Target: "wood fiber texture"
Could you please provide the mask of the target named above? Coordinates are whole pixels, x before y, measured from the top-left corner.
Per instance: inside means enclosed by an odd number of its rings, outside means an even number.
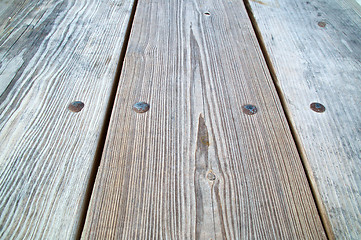
[[[266,64],[242,1],[157,0],[153,1],[140,0],[138,3],[103,154],[91,200],[82,237],[88,239],[325,239],[325,234],[299,156]],[[132,110],[133,104],[144,101],[150,104],[150,110],[144,113],[138,113]],[[241,107],[246,104],[253,104],[259,109],[255,115],[244,114]]]
[[[5,1],[1,0],[0,5],[0,192],[0,239],[74,239],[79,234],[86,207],[86,194],[108,106],[124,38],[133,4],[132,0],[114,1],[97,1],[93,0],[61,1]],[[69,110],[68,105],[75,101],[82,101],[85,107],[76,113]]]
[[[324,1],[320,0],[310,1],[276,0],[278,1],[260,1],[250,2],[252,11],[274,69],[278,84],[284,96],[292,124],[295,128],[300,144],[300,148],[316,191],[321,213],[325,220],[330,222],[325,226],[330,236],[333,230],[336,239],[361,239],[361,89],[361,16],[358,4],[354,0],[342,1],[334,0]],[[321,113],[314,112],[310,108],[311,102],[317,102],[325,105],[325,112]]]

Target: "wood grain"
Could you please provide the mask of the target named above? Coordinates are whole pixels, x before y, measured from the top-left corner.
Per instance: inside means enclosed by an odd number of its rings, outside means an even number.
[[[243,3],[239,1],[207,1],[189,0],[185,1],[165,0],[149,1],[139,0],[137,8],[104,150],[82,235],[83,239],[305,239],[324,239],[325,235],[303,168],[284,115],[283,111]],[[138,113],[132,110],[133,104],[144,101],[150,103],[150,110],[145,113]],[[245,115],[241,109],[244,104],[255,104],[259,111],[254,115]]]
[[[359,9],[355,9],[354,1],[340,1],[336,0],[324,1],[306,1],[278,0],[263,4],[250,2],[251,7],[274,69],[278,84],[283,93],[290,117],[299,139],[300,147],[318,196],[319,203],[325,205],[320,207],[325,220],[331,221],[327,226],[327,230],[332,236],[332,228],[336,238],[341,239],[361,239],[361,105],[361,21]],[[310,108],[312,102],[322,103],[327,110],[322,113],[313,112]]]
[[[134,1],[96,1],[91,0],[69,1],[15,1],[0,1],[0,153],[0,239],[71,239],[76,237],[81,227],[81,219],[86,209],[86,194],[102,129],[107,111],[108,103],[113,86],[119,58],[132,7]],[[86,104],[80,112],[75,113],[68,110],[68,104],[78,100]]]

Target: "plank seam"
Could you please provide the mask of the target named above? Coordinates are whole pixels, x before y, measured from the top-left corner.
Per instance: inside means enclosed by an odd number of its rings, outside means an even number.
[[[258,26],[250,5],[249,0],[243,0],[248,15],[264,58],[268,69],[270,73],[273,82],[283,110],[294,141],[304,169],[313,197],[315,201],[316,207],[319,215],[321,219],[322,225],[326,233],[328,239],[335,239],[335,237],[327,213],[313,175],[312,170],[308,161],[303,147],[302,142],[293,123],[291,114],[289,109],[288,109],[286,100],[284,96],[274,68],[270,57],[267,50],[260,30]]]
[[[109,128],[110,120],[113,109],[114,104],[119,83],[125,57],[130,37],[132,27],[136,10],[138,4],[138,0],[134,0],[132,8],[124,38],[123,44],[120,55],[114,79],[114,82],[111,91],[107,107],[104,122],[100,134],[99,141],[94,158],[94,161],[90,175],[88,185],[86,190],[85,197],[79,221],[80,222],[78,231],[76,235],[76,239],[80,239],[85,225],[86,217],[95,183],[96,178],[99,166],[100,166],[102,156],[105,144],[107,133]]]

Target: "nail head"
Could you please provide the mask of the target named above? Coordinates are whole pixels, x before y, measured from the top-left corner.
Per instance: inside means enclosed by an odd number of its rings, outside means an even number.
[[[143,113],[147,112],[150,108],[150,105],[148,103],[144,102],[139,102],[135,104],[134,104],[132,109],[136,112],[139,113]]]
[[[321,113],[325,111],[325,106],[320,103],[314,102],[315,103],[311,103],[310,106],[311,109],[316,112]]]
[[[79,101],[75,101],[71,103],[70,103],[68,107],[69,110],[73,112],[80,112],[83,108],[85,106],[83,102]]]
[[[253,115],[258,112],[257,111],[257,110],[256,106],[248,104],[243,106],[242,105],[242,110],[245,114],[249,115]]]
[[[326,23],[324,22],[318,22],[318,26],[321,27],[325,27],[326,25]]]
[[[207,175],[208,180],[213,181],[217,178],[216,177],[214,173],[213,172],[209,172]]]

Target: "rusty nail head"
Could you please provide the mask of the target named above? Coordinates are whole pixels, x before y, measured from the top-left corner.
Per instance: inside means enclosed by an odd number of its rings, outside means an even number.
[[[325,111],[325,107],[320,103],[314,102],[315,103],[311,103],[310,106],[311,109],[316,112],[321,113]]]
[[[139,113],[143,113],[147,112],[150,108],[150,105],[147,103],[143,102],[139,102],[135,104],[134,104],[132,109],[136,112]]]
[[[85,106],[83,102],[79,101],[75,101],[71,103],[70,103],[68,107],[69,110],[73,112],[80,112],[83,108]]]
[[[253,105],[248,105],[250,104],[242,106],[242,110],[245,114],[250,115],[255,115],[253,114],[257,113],[257,108]]]
[[[318,26],[321,27],[325,27],[326,25],[326,23],[321,21],[322,22],[318,22]]]

